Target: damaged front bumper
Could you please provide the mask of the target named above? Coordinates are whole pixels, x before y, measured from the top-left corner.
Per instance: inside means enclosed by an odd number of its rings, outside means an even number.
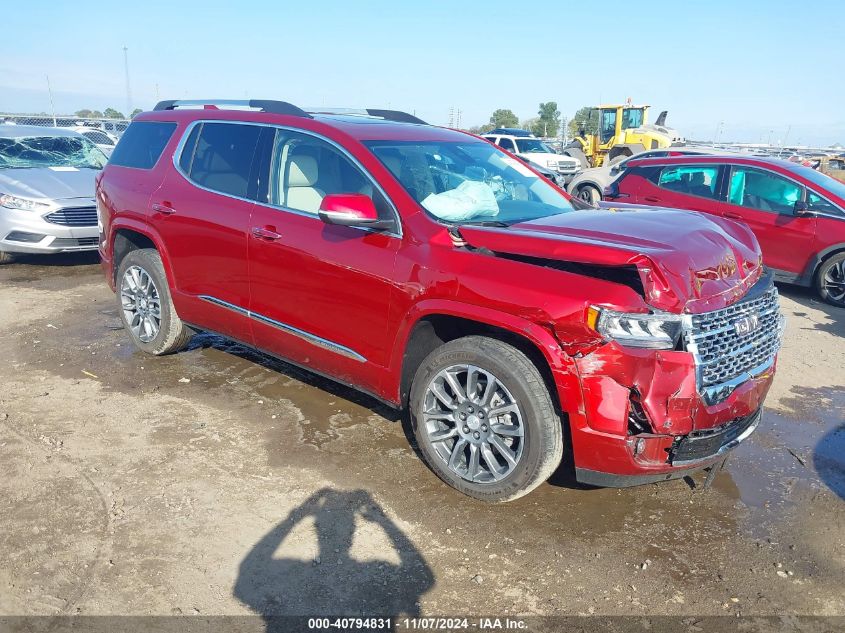
[[[582,406],[569,416],[577,480],[588,484],[617,487],[673,479],[715,463],[753,433],[760,423],[763,402],[772,383],[783,332],[783,320],[777,304],[777,291],[769,285],[728,308],[690,318],[694,328],[686,332],[683,347],[676,350],[641,350],[611,342],[575,360],[581,385]],[[747,331],[750,315],[756,326],[753,331]]]

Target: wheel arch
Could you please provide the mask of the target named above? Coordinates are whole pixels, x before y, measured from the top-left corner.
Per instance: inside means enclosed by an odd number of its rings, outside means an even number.
[[[803,285],[811,286],[815,283],[817,274],[823,263],[830,258],[838,254],[845,252],[845,242],[832,245],[818,252],[812,259],[802,277]]]
[[[154,248],[161,257],[168,283],[173,289],[174,281],[169,256],[159,236],[145,226],[132,223],[122,223],[117,225],[113,225],[111,233],[112,275],[115,282],[120,263],[129,252],[145,248]]]
[[[444,343],[469,335],[482,335],[510,344],[524,353],[538,368],[559,412],[566,412],[575,402],[578,393],[569,393],[573,389],[563,387],[554,377],[562,372],[573,374],[577,371],[573,362],[567,360],[557,340],[550,330],[523,318],[476,306],[464,306],[455,302],[437,302],[426,306],[419,306],[410,312],[403,325],[393,357],[396,371],[390,374],[399,378],[389,391],[402,408],[407,407],[413,377],[418,367],[429,353]]]
[[[604,187],[594,180],[585,180],[576,184],[574,188],[575,194],[585,187],[589,186],[594,188],[598,190],[600,195],[602,194]]]

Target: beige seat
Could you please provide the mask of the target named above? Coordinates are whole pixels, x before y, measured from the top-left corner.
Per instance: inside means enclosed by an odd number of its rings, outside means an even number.
[[[314,186],[318,179],[318,166],[315,158],[307,155],[291,156],[288,163],[287,186],[285,193],[285,205],[290,208],[310,213],[317,214],[324,196],[324,192]]]

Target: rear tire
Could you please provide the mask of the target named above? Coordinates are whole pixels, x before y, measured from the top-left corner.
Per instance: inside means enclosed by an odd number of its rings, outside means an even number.
[[[816,289],[819,295],[825,302],[838,307],[845,307],[845,253],[838,253],[825,260],[819,268],[816,277]]]
[[[418,369],[411,386],[410,407],[411,421],[417,443],[427,464],[445,482],[466,495],[488,502],[506,502],[525,495],[547,480],[560,464],[563,452],[562,425],[545,382],[534,363],[518,349],[504,342],[481,336],[467,336],[442,345],[427,356]]]
[[[120,318],[136,346],[141,350],[152,355],[164,355],[177,352],[184,348],[194,333],[181,322],[173,305],[166,276],[159,253],[154,249],[140,249],[129,252],[120,263],[117,278],[117,299]]]
[[[15,254],[3,251],[0,251],[0,265],[7,264],[11,263],[15,261]]]

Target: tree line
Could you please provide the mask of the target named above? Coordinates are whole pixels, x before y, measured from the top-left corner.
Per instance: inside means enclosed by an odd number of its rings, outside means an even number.
[[[521,122],[516,114],[511,109],[498,109],[493,112],[488,122],[482,125],[469,128],[469,132],[477,134],[485,134],[496,128],[505,127],[520,127],[529,131],[536,136],[543,137],[558,137],[561,130],[562,118],[556,102],[539,103],[538,116]],[[567,122],[566,126],[569,138],[577,136],[583,131],[594,134],[598,127],[598,112],[590,107],[583,107],[578,109],[571,119]]]
[[[75,112],[75,116],[82,118],[111,119],[129,119],[133,118],[144,110],[137,108],[133,110],[128,117],[121,112],[113,108],[109,107],[103,111],[87,109],[82,109]]]
[[[521,127],[530,131],[536,136],[551,137],[557,137],[561,124],[561,115],[556,102],[539,103],[538,116],[521,123],[515,113],[509,109],[498,109],[493,112],[488,123],[470,128],[469,131],[476,134],[483,134],[500,127]]]

